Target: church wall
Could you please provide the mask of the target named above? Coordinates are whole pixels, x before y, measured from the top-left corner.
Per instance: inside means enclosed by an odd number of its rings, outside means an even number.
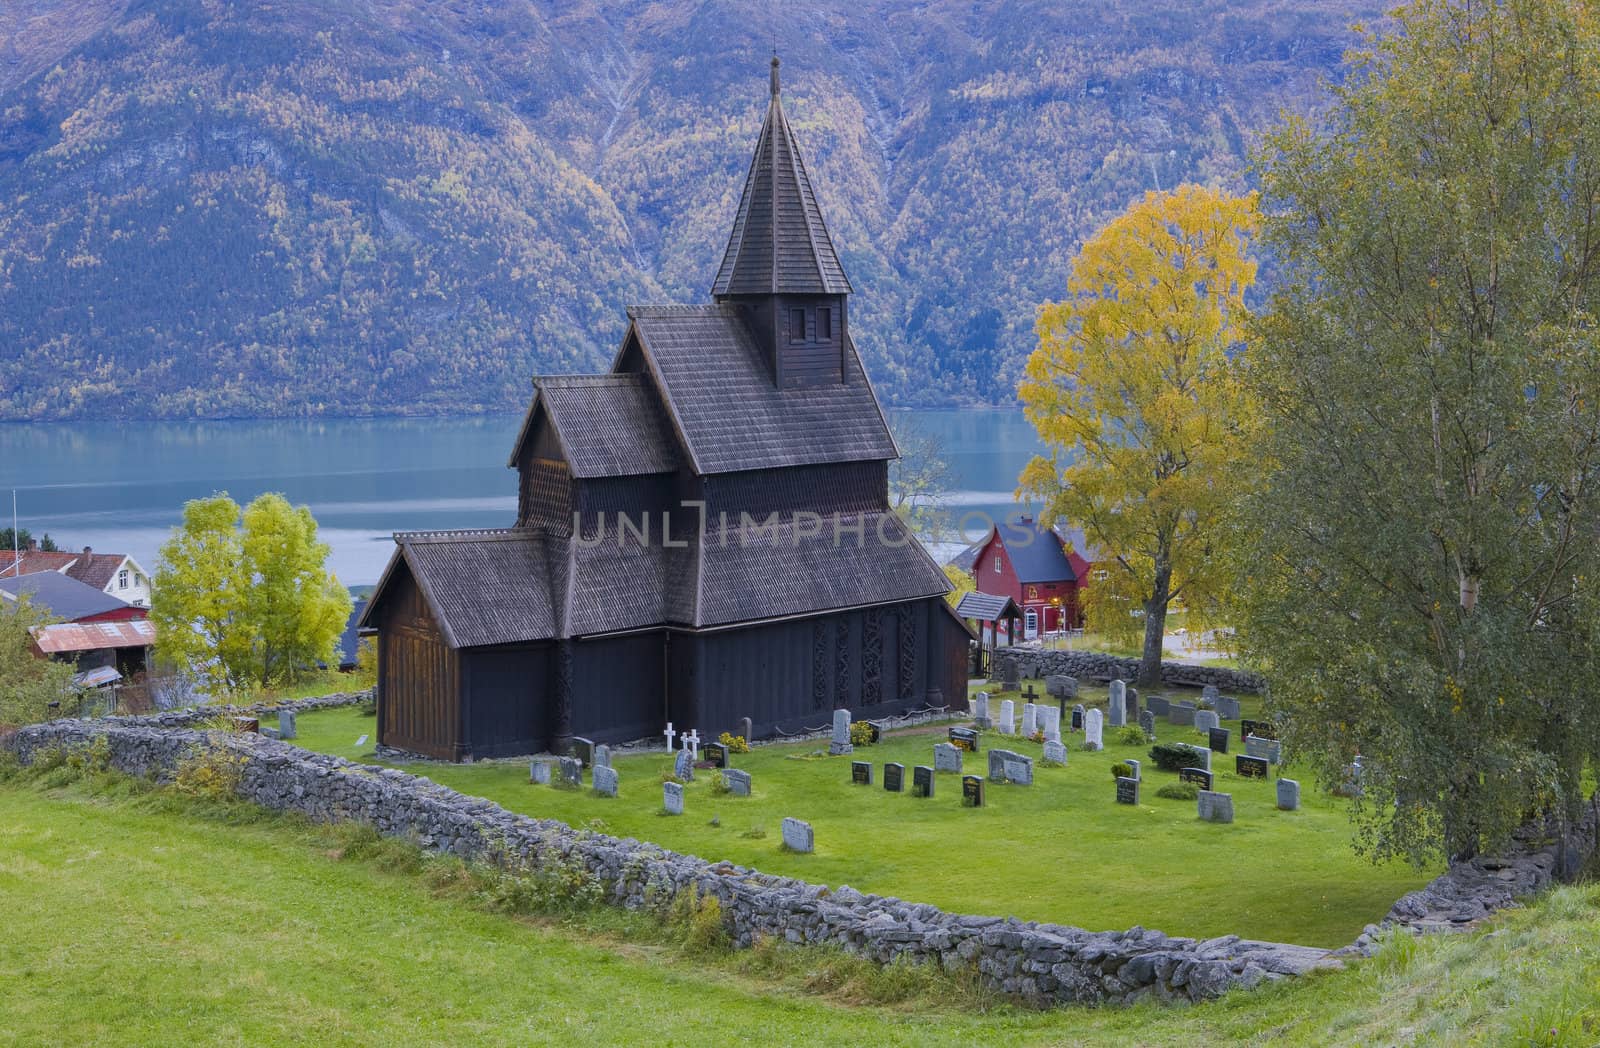
[[[544,712],[551,693],[552,643],[473,649],[461,652],[464,735],[468,752],[475,758],[516,755],[543,750],[549,742],[548,722]]]
[[[457,653],[449,648],[409,570],[401,563],[386,589],[379,613],[377,708],[379,744],[446,759],[458,759],[464,752],[459,695],[459,664]]]
[[[573,692],[571,702],[571,733],[600,742],[618,743],[657,736],[665,725],[663,694],[665,674],[664,632],[654,631],[645,633],[578,641],[573,646]]]

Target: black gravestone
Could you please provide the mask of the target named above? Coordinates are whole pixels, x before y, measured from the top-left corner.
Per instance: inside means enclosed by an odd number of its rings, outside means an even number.
[[[884,769],[883,784],[886,791],[897,792],[903,792],[904,764],[890,762],[885,764]]]
[[[929,766],[915,766],[913,770],[913,787],[912,792],[914,797],[925,798],[933,796],[934,791],[935,773],[933,768]]]
[[[971,775],[965,775],[962,781],[962,802],[965,807],[982,807],[984,803],[984,795],[985,781],[981,776]]]
[[[955,727],[950,727],[948,733],[950,743],[968,752],[977,753],[979,749],[978,734],[977,730]]]
[[[852,761],[852,784],[870,786],[873,782],[873,770],[871,762],[859,761]]]
[[[576,756],[585,768],[592,767],[593,759],[595,743],[591,740],[583,737],[574,737],[571,746],[572,755]]]
[[[1126,777],[1118,777],[1116,781],[1116,800],[1118,804],[1137,805],[1139,801],[1140,783],[1138,779]]]
[[[728,769],[728,747],[719,742],[708,742],[705,746],[706,759],[717,769]]]
[[[1227,755],[1231,731],[1228,728],[1209,728],[1209,747],[1211,751]]]
[[[1275,729],[1271,723],[1266,721],[1242,720],[1240,731],[1242,739],[1253,735],[1259,738],[1276,739],[1277,735]]]
[[[1240,754],[1236,758],[1236,773],[1241,777],[1261,778],[1266,779],[1270,774],[1270,763],[1265,759]]]
[[[1213,785],[1213,773],[1201,768],[1184,768],[1179,771],[1180,781],[1188,783],[1194,783],[1209,791]]]
[[[867,721],[868,735],[868,740],[869,744],[878,744],[881,740],[881,729],[873,722]]]
[[[1071,715],[1071,730],[1076,731],[1083,731],[1084,711],[1083,706],[1075,706]]]
[[[1155,715],[1148,709],[1144,709],[1139,712],[1139,726],[1149,738],[1155,738]]]

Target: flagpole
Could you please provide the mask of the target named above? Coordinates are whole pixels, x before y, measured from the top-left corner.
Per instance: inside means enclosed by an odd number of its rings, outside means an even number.
[[[18,528],[17,499],[16,489],[13,489],[13,547],[14,553],[13,572],[20,575],[20,534]]]

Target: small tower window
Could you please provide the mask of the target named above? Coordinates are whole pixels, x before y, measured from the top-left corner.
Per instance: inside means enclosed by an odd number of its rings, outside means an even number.
[[[806,338],[806,310],[797,308],[790,311],[790,342],[804,342]]]
[[[822,341],[827,341],[832,339],[831,308],[827,307],[820,307],[817,311],[817,340]]]

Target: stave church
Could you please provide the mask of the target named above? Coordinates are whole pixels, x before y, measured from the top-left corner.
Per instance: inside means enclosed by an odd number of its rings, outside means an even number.
[[[774,57],[769,104],[708,305],[636,306],[608,374],[540,377],[508,462],[519,478],[516,525],[504,529],[397,534],[395,551],[360,623],[378,643],[378,742],[389,747],[452,760],[567,750],[576,736],[613,743],[660,736],[669,722],[711,738],[749,718],[757,738],[826,725],[837,707],[863,719],[932,706],[965,707],[970,630],[947,606],[947,577],[888,506],[887,470],[897,448],[850,334],[848,283],[782,107]]]

